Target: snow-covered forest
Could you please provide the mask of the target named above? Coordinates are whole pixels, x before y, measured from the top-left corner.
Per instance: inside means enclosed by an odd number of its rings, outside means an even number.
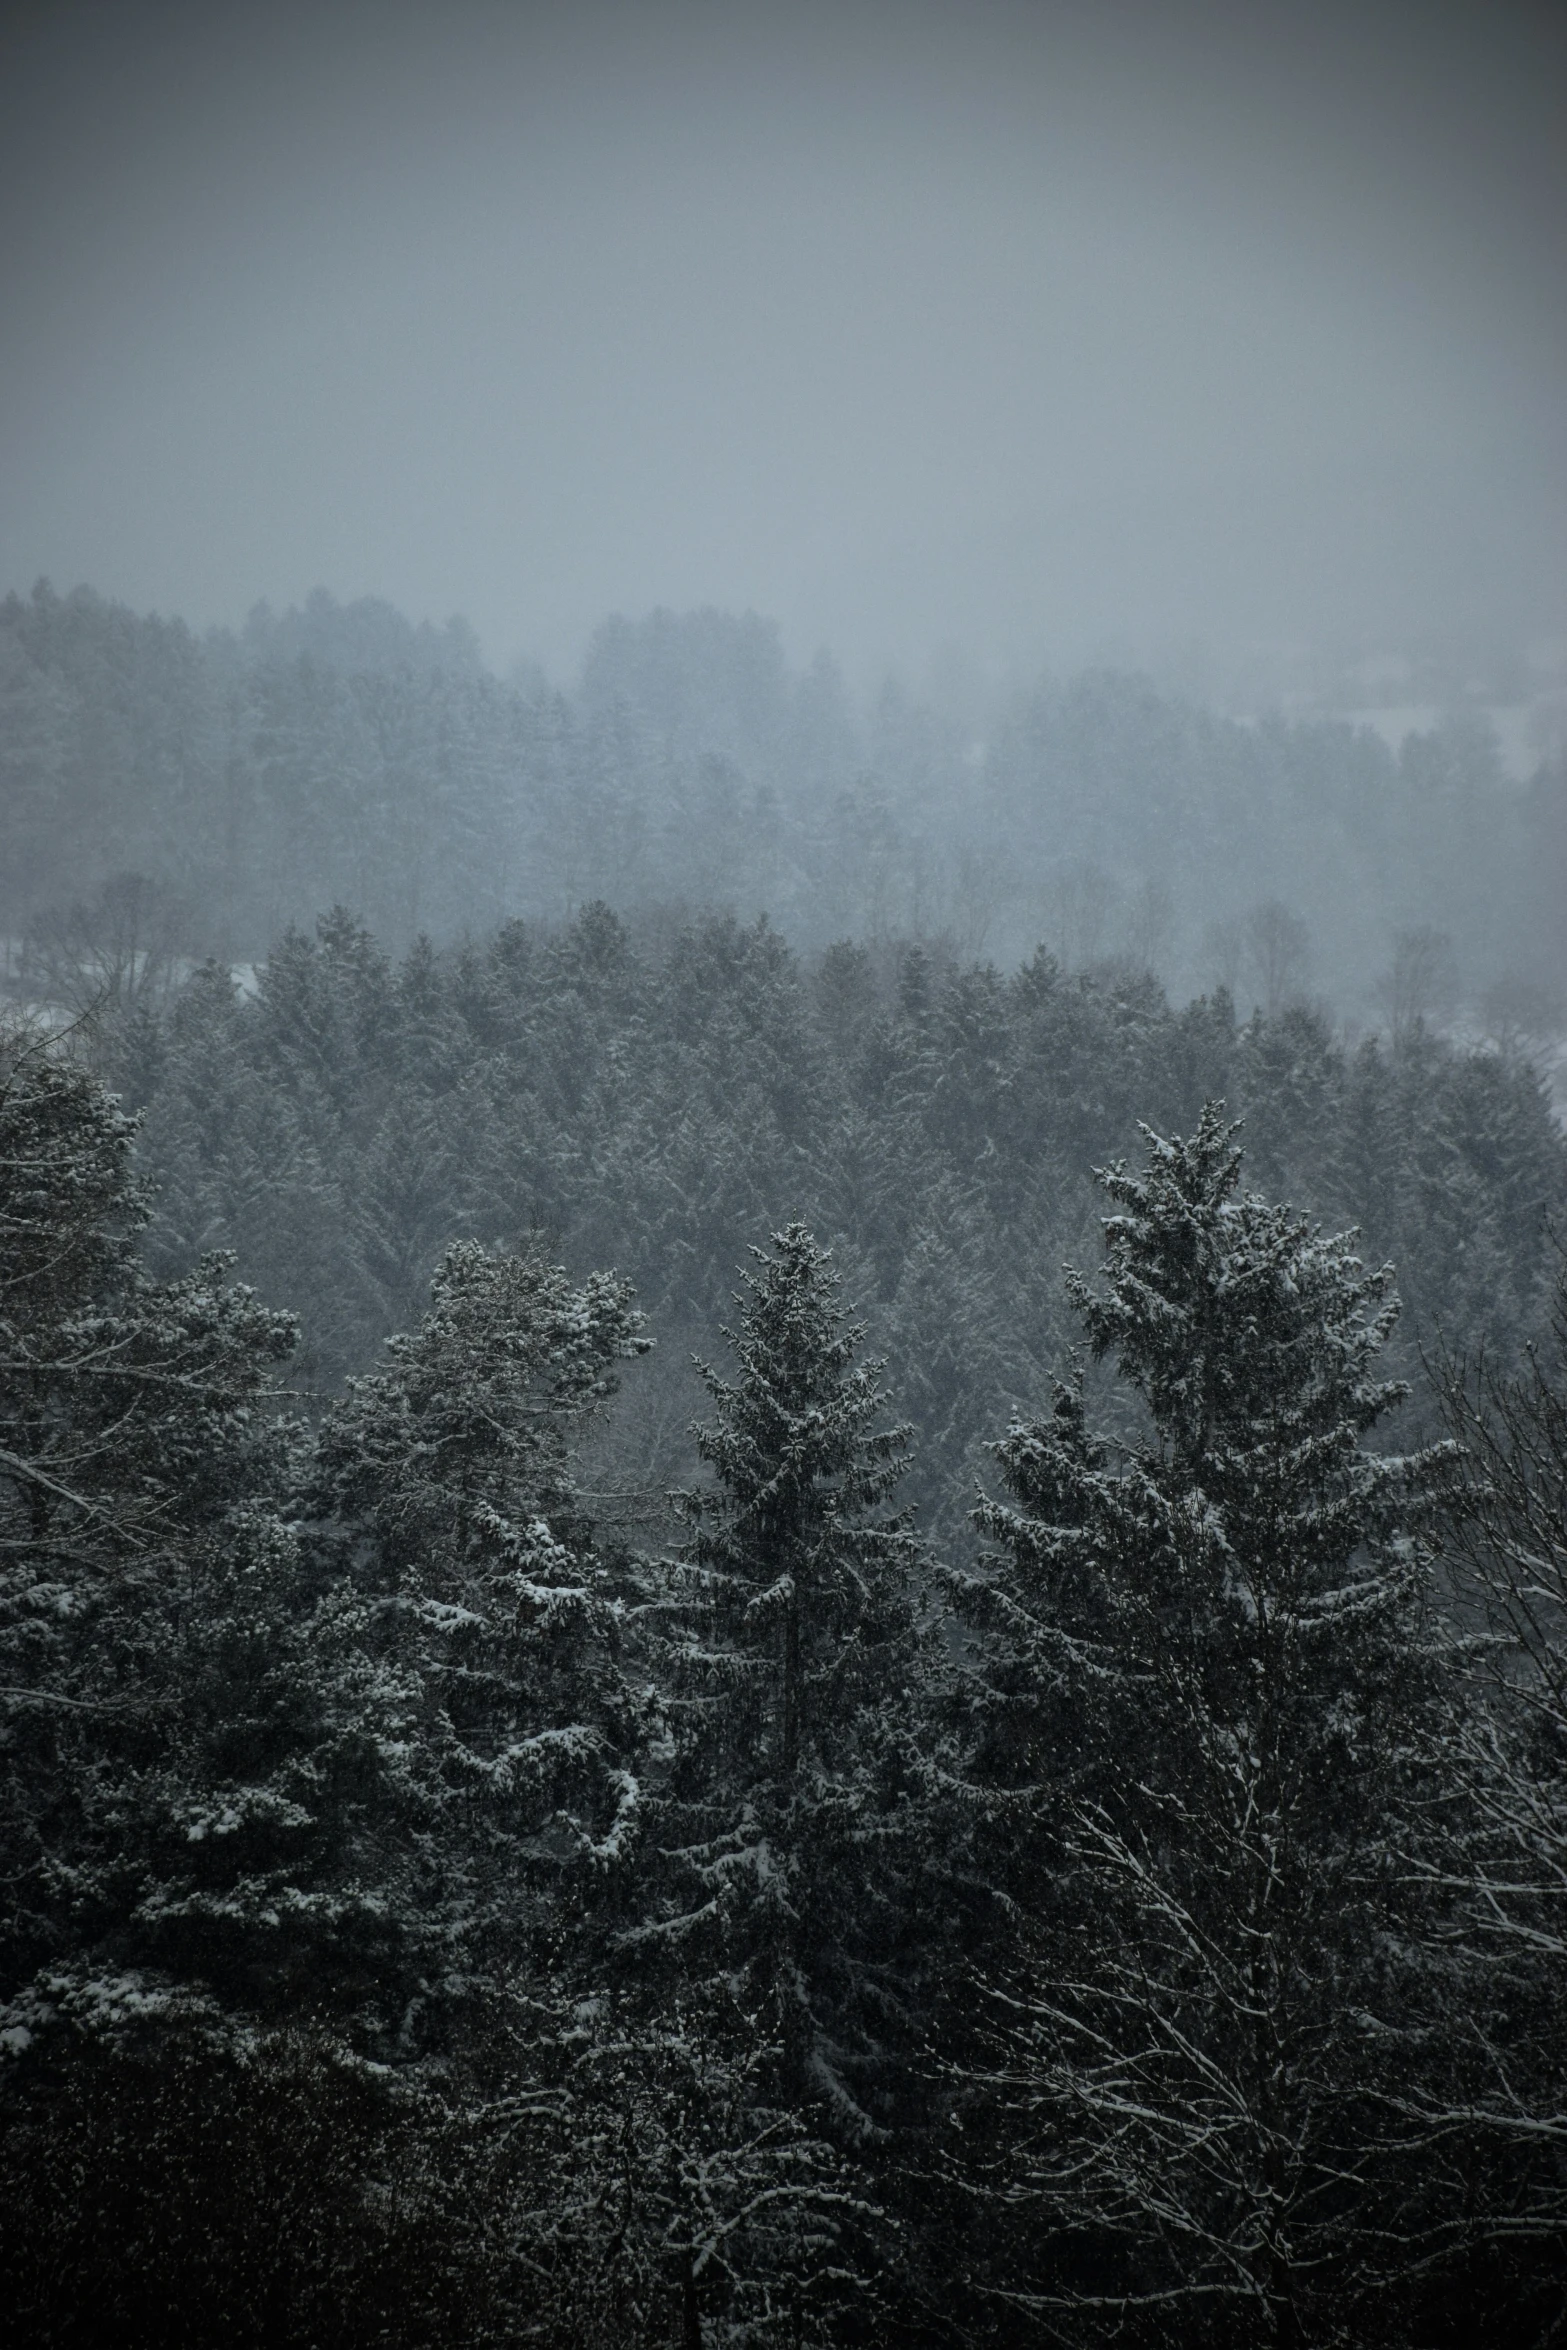
[[[486,2345],[1546,2343],[1563,2321],[1567,2053],[1567,1147],[1550,1099],[1563,779],[1507,787],[1472,727],[1386,746],[1342,724],[1241,725],[1104,673],[992,712],[988,737],[896,694],[858,716],[829,664],[791,676],[770,630],[712,615],[603,629],[573,695],[489,676],[469,639],[326,601],[228,638],[41,591],[2,607],[11,948],[0,1074],[0,1716],[4,1733],[0,2289],[31,2342]]]
[[[1526,0],[442,0],[54,0],[0,16],[0,2346],[65,2350],[1567,2350],[1567,306],[1567,11]]]
[[[139,615],[81,588],[61,597],[43,586],[0,603],[0,760],[9,811],[0,905],[8,973],[24,992],[54,993],[84,955],[121,986],[133,950],[142,984],[162,984],[171,960],[257,961],[286,928],[342,904],[392,952],[487,931],[509,917],[559,923],[596,899],[668,926],[703,908],[767,917],[803,952],[842,940],[919,939],[960,958],[1020,963],[1041,943],[1071,972],[1113,964],[1152,970],[1181,998],[1225,986],[1243,1012],[1323,999],[1362,1032],[1425,1023],[1506,1042],[1567,1032],[1567,957],[1559,915],[1567,878],[1567,808],[1558,705],[1541,696],[1527,775],[1508,773],[1483,702],[1448,687],[1448,713],[1392,748],[1367,716],[1236,718],[1112,669],[1007,689],[958,672],[922,695],[896,683],[857,699],[827,652],[797,671],[768,622],[709,610],[605,622],[568,690],[529,668],[497,678],[460,624],[415,627],[384,603],[315,597],[279,616],[259,607],[237,635]]]

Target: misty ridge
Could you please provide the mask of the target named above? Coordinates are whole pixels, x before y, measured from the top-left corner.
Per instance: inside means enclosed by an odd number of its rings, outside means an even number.
[[[1151,972],[1176,1000],[1223,988],[1242,1012],[1317,1001],[1353,1035],[1426,1026],[1510,1046],[1552,1049],[1567,1019],[1567,950],[1559,917],[1567,868],[1567,795],[1558,695],[1538,690],[1504,756],[1486,704],[1530,690],[1518,661],[1366,664],[1333,680],[1344,697],[1450,704],[1405,712],[1396,746],[1383,713],[1235,718],[1130,672],[1096,669],[1028,689],[995,686],[953,660],[923,696],[892,680],[870,697],[853,697],[829,652],[795,671],[766,620],[709,610],[603,623],[569,692],[524,663],[496,678],[465,623],[415,626],[375,599],[341,606],[323,591],[280,616],[259,605],[238,635],[136,615],[81,588],[61,598],[44,585],[0,605],[0,695],[8,844],[0,918],[12,992],[69,1002],[100,984],[146,990],[207,956],[254,965],[286,930],[341,904],[395,954],[424,934],[442,946],[514,918],[557,925],[596,900],[655,928],[704,907],[767,919],[805,954],[840,940],[915,941],[956,960],[1018,966],[1043,944],[1067,971]]]
[[[465,622],[413,625],[383,600],[255,609],[239,634],[139,616],[82,588],[62,598],[44,585],[0,605],[9,797],[4,984],[19,1016],[89,1020],[98,1066],[142,1122],[137,1157],[155,1192],[146,1261],[170,1278],[215,1247],[303,1330],[297,1376],[332,1395],[420,1316],[441,1251],[460,1235],[627,1273],[663,1342],[620,1411],[602,1478],[653,1511],[694,1473],[688,1357],[717,1345],[735,1267],[758,1232],[803,1216],[831,1245],[919,1435],[908,1492],[930,1531],[960,1545],[994,1428],[1044,1390],[1071,1341],[1056,1269],[1093,1240],[1093,1169],[1136,1147],[1139,1120],[1179,1132],[1215,1097],[1244,1122],[1253,1172],[1399,1265],[1404,1314],[1394,1358],[1430,1408],[1422,1346],[1519,1352],[1538,1334],[1547,1291],[1539,1220],[1561,1197],[1558,1093],[1567,1016],[1567,775],[1549,693],[1534,702],[1534,772],[1509,775],[1482,704],[1390,744],[1365,719],[1233,719],[1132,672],[1098,669],[1029,690],[991,688],[952,662],[923,701],[895,681],[857,702],[828,653],[793,671],[770,622],[709,610],[603,623],[568,694],[527,663],[495,677]],[[1493,689],[1519,694],[1519,664],[1492,664]]]

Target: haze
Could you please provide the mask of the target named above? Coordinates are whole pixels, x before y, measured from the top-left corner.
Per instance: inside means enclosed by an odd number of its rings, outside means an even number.
[[[256,598],[379,594],[417,617],[466,613],[497,665],[527,654],[566,676],[605,613],[710,604],[776,616],[795,659],[827,641],[863,676],[954,648],[977,662],[1029,666],[1188,652],[1231,663],[1279,646],[1548,641],[1566,619],[1567,445],[1560,251],[1567,44],[1559,11],[1495,8],[612,7],[13,10],[3,39],[0,587],[44,574],[205,623],[236,623]]]

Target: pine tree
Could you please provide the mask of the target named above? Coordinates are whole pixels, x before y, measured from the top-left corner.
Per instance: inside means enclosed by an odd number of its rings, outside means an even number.
[[[714,1481],[678,1497],[690,1534],[676,1560],[647,1568],[642,1632],[661,1679],[668,1732],[649,1807],[643,1922],[621,1944],[639,2079],[663,2084],[651,2107],[664,2152],[646,2173],[667,2180],[662,2228],[683,2287],[683,2339],[823,2339],[835,2307],[885,2285],[885,2216],[874,2213],[860,2156],[896,2124],[912,2027],[905,1946],[919,1812],[913,1728],[921,1643],[911,1580],[920,1554],[905,1517],[888,1507],[908,1441],[904,1428],[882,1426],[877,1366],[856,1361],[862,1332],[842,1320],[835,1272],[804,1226],[792,1224],[755,1252],[731,1340],[740,1362],[734,1382],[702,1369],[717,1410],[695,1439]],[[726,2210],[756,2219],[730,2241]]]
[[[641,1798],[637,1770],[643,1700],[622,1656],[622,1605],[572,1486],[570,1440],[615,1389],[615,1365],[647,1348],[627,1283],[599,1273],[580,1286],[536,1257],[497,1255],[464,1241],[443,1256],[420,1328],[387,1341],[387,1368],[357,1381],[325,1417],[303,1498],[304,1540],[325,1583],[343,1582],[366,1613],[370,1649],[414,1691],[414,1767],[425,1803],[423,1888],[407,1892],[442,1918],[444,1994],[548,1955],[564,1928],[566,1895],[628,1855],[638,1832]]]
[[[1365,2307],[1375,2276],[1412,2257],[1387,2114],[1417,2049],[1422,1901],[1406,1862],[1429,1789],[1422,1772],[1444,1701],[1439,1649],[1425,1622],[1425,1556],[1412,1534],[1438,1476],[1438,1458],[1378,1456],[1362,1442],[1401,1396],[1373,1372],[1394,1315],[1387,1274],[1366,1274],[1346,1237],[1324,1238],[1289,1210],[1241,1193],[1234,1137],[1211,1104],[1188,1142],[1149,1141],[1145,1172],[1111,1168],[1103,1289],[1072,1275],[1069,1288],[1095,1355],[1112,1357],[1144,1416],[1119,1442],[1090,1435],[1080,1390],[1062,1389],[1050,1419],[1014,1429],[997,1451],[1009,1498],[980,1513],[997,1548],[980,1593],[989,1646],[975,1657],[982,1767],[1050,1804],[1054,1870],[999,1993],[989,2121],[1005,2149],[995,2191],[1028,2218],[1033,2266],[1010,2284],[1022,2305],[1077,2308],[1160,2339],[1202,2311],[1203,2339],[1295,2343]]]
[[[113,1971],[156,1961],[151,1917],[175,1818],[199,1793],[183,1766],[186,1680],[211,1627],[210,1602],[230,1571],[223,1530],[232,1524],[235,1552],[278,1470],[265,1406],[275,1367],[292,1349],[293,1323],[224,1281],[221,1259],[172,1284],[149,1283],[138,1267],[133,1240],[148,1211],[129,1167],[134,1125],[92,1079],[50,1048],[9,1044],[0,1067],[0,1221],[6,1269],[0,1299],[0,1520],[6,1540],[0,1611],[7,1755],[2,1996],[17,1998],[38,1969],[58,1971],[97,1951]]]
[[[674,1761],[661,1842],[678,1851],[685,1889],[670,1885],[671,1929],[712,1935],[714,1956],[766,1998],[783,2052],[779,2088],[792,2103],[822,2102],[834,2125],[854,2138],[872,2129],[885,2022],[897,2016],[895,1864],[919,1655],[913,1581],[919,1550],[906,1518],[888,1509],[909,1441],[906,1428],[877,1426],[883,1400],[874,1364],[856,1363],[862,1330],[843,1323],[832,1266],[803,1225],[791,1224],[754,1255],[733,1343],[740,1375],[732,1384],[703,1367],[716,1415],[695,1437],[715,1481],[680,1497],[692,1531],[671,1579]]]
[[[209,1260],[180,1281],[150,1282],[134,1253],[146,1205],[130,1169],[134,1123],[55,1046],[8,1043],[0,1067],[0,1730],[5,1766],[0,1807],[0,2155],[0,2291],[24,2341],[264,2341],[274,2326],[325,2339],[393,2257],[401,2222],[365,2200],[365,2175],[399,2129],[393,2102],[358,2054],[388,2037],[428,1956],[384,1899],[385,1853],[418,1828],[406,1785],[407,1693],[372,1662],[353,1599],[306,1588],[294,1535],[279,1513],[286,1447],[273,1383],[294,1331]]]

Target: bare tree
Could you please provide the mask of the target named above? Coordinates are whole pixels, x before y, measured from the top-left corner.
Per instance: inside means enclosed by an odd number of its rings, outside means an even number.
[[[1055,875],[1046,892],[1047,918],[1063,964],[1069,969],[1081,969],[1099,960],[1105,951],[1119,893],[1116,882],[1096,864],[1070,864]]]
[[[93,1007],[113,1012],[160,1001],[176,981],[184,964],[199,950],[199,924],[184,897],[166,885],[136,873],[122,873],[104,883],[95,898],[46,911],[31,923],[22,954],[22,985],[29,994],[79,1013]]]
[[[1246,950],[1245,934],[1241,922],[1231,919],[1215,919],[1205,926],[1202,944],[1203,977],[1207,985],[1216,992],[1221,989],[1234,998],[1238,991]]]
[[[1006,862],[999,846],[985,847],[966,842],[956,853],[950,891],[950,921],[954,946],[963,956],[982,957],[996,915],[1009,896]]]
[[[1444,2156],[1473,2198],[1477,2173],[1489,2173],[1490,2195],[1477,2223],[1498,2238],[1559,2245],[1567,2228],[1567,1264],[1560,1268],[1550,1340],[1515,1378],[1503,1376],[1484,1358],[1438,1366],[1448,1426],[1463,1448],[1465,1476],[1450,1506],[1446,1548],[1459,1595],[1484,1631],[1471,1650],[1475,1695],[1454,1756],[1466,1804],[1453,1869],[1472,1961],[1459,2015],[1459,2045],[1446,2099],[1422,2109],[1435,2160]]]
[[[1310,934],[1306,924],[1277,898],[1254,905],[1245,920],[1243,933],[1246,968],[1266,1015],[1274,1017],[1304,990],[1310,963]]]
[[[1151,878],[1144,880],[1128,902],[1123,919],[1123,939],[1128,960],[1143,969],[1160,973],[1166,966],[1173,946],[1176,926],[1174,903],[1169,887],[1161,880]]]
[[[1402,1043],[1421,1028],[1450,1017],[1458,997],[1458,971],[1452,940],[1446,932],[1428,924],[1395,932],[1391,967],[1378,979],[1374,995],[1388,1018],[1394,1043]]]
[[[1546,1051],[1567,1032],[1567,1000],[1561,989],[1547,982],[1507,972],[1489,986],[1481,999],[1481,1021],[1485,1035],[1505,1053],[1532,1057]]]

